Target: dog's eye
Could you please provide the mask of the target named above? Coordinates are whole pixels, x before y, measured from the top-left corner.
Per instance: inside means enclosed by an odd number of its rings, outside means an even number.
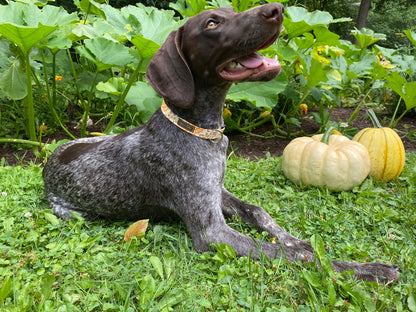
[[[208,21],[205,28],[207,29],[211,29],[216,27],[218,24],[216,21],[212,20],[211,20],[209,21]]]

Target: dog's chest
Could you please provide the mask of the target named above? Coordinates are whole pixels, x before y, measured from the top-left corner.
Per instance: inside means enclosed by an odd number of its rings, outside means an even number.
[[[226,151],[228,144],[228,140],[225,136],[222,141],[218,143],[214,143],[205,140],[191,146],[186,147],[182,147],[182,154],[180,158],[177,157],[176,153],[173,153],[173,157],[178,164],[177,170],[179,174],[185,178],[187,175],[195,177],[195,182],[198,183],[202,182],[212,183],[222,183],[224,176],[226,164]],[[202,178],[202,181],[197,180]]]

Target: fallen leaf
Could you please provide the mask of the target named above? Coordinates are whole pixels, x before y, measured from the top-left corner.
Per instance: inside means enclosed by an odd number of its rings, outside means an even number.
[[[129,242],[132,236],[133,237],[134,236],[138,238],[139,239],[145,236],[145,234],[148,224],[149,219],[143,219],[145,220],[140,220],[130,225],[125,234],[124,239],[127,242]]]

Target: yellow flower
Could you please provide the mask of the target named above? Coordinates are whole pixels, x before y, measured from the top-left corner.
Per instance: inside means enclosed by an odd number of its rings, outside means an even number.
[[[320,63],[325,64],[330,64],[331,62],[327,59],[321,56],[320,56],[318,52],[314,51],[315,52],[311,52],[311,54],[313,57],[314,58],[320,62]]]
[[[308,106],[305,104],[300,104],[300,112],[301,116],[304,115],[306,115],[308,110]]]
[[[342,49],[337,47],[330,47],[329,49],[336,54],[336,56],[344,55],[345,53],[346,52]]]
[[[56,76],[55,77],[55,81],[57,82],[61,81],[63,77],[58,75]]]
[[[260,116],[262,119],[266,119],[270,117],[271,116],[271,112],[264,108],[264,110],[263,108],[260,114]]]
[[[328,48],[330,48],[326,45],[324,46],[322,46],[314,47],[314,50],[320,55],[324,53],[327,54],[328,52]]]
[[[223,118],[226,119],[230,117],[231,117],[232,113],[231,112],[228,108],[224,108],[223,113]]]
[[[379,64],[384,68],[388,70],[395,68],[397,66],[392,65],[390,61],[385,59],[381,53],[382,52],[378,52],[377,54],[378,64]]]

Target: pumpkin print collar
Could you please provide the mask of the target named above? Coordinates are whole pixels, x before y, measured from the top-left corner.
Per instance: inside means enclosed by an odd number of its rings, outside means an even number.
[[[189,122],[181,118],[177,115],[172,112],[170,108],[166,104],[164,100],[161,109],[161,110],[165,117],[178,127],[184,131],[200,138],[204,139],[209,140],[214,143],[218,143],[222,141],[223,136],[223,132],[226,127],[222,127],[218,129],[206,129],[196,126]]]

